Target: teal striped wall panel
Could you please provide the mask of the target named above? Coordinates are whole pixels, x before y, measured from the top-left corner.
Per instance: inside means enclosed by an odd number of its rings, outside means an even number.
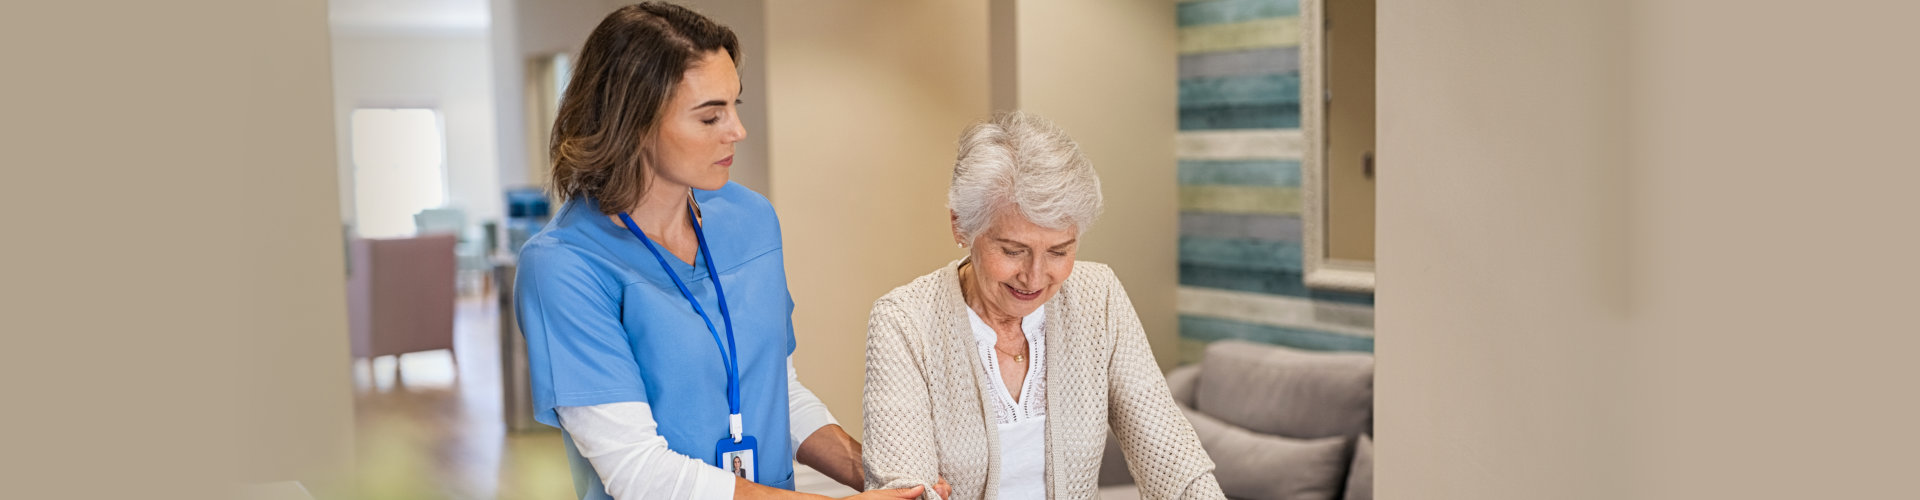
[[[1183,80],[1193,78],[1212,78],[1269,74],[1286,74],[1298,72],[1298,47],[1216,52],[1207,52],[1181,55],[1178,64],[1179,78]]]
[[[1205,130],[1181,131],[1176,138],[1176,156],[1182,160],[1230,160],[1263,159],[1298,160],[1303,157],[1302,145],[1304,138],[1299,129],[1252,129],[1248,130]]]
[[[1183,79],[1178,84],[1178,101],[1182,109],[1206,107],[1287,104],[1298,104],[1300,100],[1300,78],[1297,73],[1286,74],[1250,75],[1223,77],[1206,77]]]
[[[1298,188],[1234,185],[1181,185],[1178,189],[1179,207],[1184,212],[1287,215],[1298,215],[1301,207]]]
[[[1300,207],[1301,104],[1298,0],[1199,0],[1176,4],[1179,31],[1178,90],[1180,217],[1179,266],[1183,298],[1180,313],[1182,363],[1197,362],[1205,342],[1233,338],[1320,350],[1372,351],[1372,295],[1320,291],[1307,288],[1302,281]]]
[[[1297,103],[1240,106],[1236,105],[1184,108],[1179,111],[1179,129],[1183,131],[1197,130],[1297,128],[1300,123],[1300,108]]]
[[[1300,187],[1300,162],[1296,160],[1179,160],[1179,182],[1184,185],[1227,184],[1265,186]]]
[[[1299,46],[1299,19],[1294,17],[1259,19],[1235,23],[1193,26],[1180,29],[1177,35],[1178,52],[1183,54],[1293,47]]]
[[[1181,3],[1177,8],[1177,23],[1182,27],[1212,24],[1233,23],[1265,18],[1298,16],[1299,10],[1298,0],[1213,0]]]
[[[1350,304],[1373,305],[1372,294],[1355,294],[1317,290],[1306,287],[1301,273],[1285,271],[1260,271],[1236,268],[1181,264],[1179,268],[1180,285],[1260,293]]]
[[[1194,340],[1209,341],[1236,339],[1281,345],[1302,349],[1324,351],[1360,351],[1369,352],[1373,350],[1374,338],[1364,337],[1307,329],[1253,324],[1214,318],[1180,315],[1179,322],[1183,337]]]
[[[1186,212],[1179,215],[1180,235],[1187,236],[1233,239],[1251,239],[1298,242],[1302,241],[1302,226],[1298,216],[1253,214],[1228,214],[1197,212]]]
[[[1181,236],[1178,247],[1179,262],[1184,265],[1223,267],[1257,271],[1283,271],[1297,274],[1302,272],[1302,259],[1300,242],[1294,241],[1281,241],[1246,239],[1229,239],[1192,236]]]

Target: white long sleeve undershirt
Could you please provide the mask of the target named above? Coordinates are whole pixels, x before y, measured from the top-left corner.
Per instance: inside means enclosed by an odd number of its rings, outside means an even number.
[[[659,434],[649,404],[641,402],[623,402],[589,406],[556,408],[562,424],[581,453],[598,473],[608,494],[617,499],[656,499],[730,500],[734,496],[735,476],[723,470],[669,449],[667,441]],[[789,396],[790,443],[796,451],[802,441],[820,428],[837,422],[819,398],[800,383],[790,355],[787,361]]]

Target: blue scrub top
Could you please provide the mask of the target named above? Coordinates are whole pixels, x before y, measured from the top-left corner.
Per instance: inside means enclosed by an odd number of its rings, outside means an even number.
[[[597,199],[575,199],[566,203],[544,229],[529,239],[520,252],[515,294],[518,320],[526,341],[536,421],[559,428],[555,407],[647,402],[670,450],[713,464],[718,441],[728,436],[727,378],[721,348],[642,241],[600,212]],[[727,295],[737,345],[744,431],[758,440],[758,483],[792,490],[793,449],[789,439],[789,404],[785,361],[796,346],[791,320],[793,305],[785,277],[779,223],[767,198],[731,181],[717,191],[693,191],[702,215],[707,244]],[[726,329],[704,259],[696,256],[694,265],[664,254],[724,337]],[[599,479],[568,438],[566,442],[578,492],[585,498],[607,498]]]

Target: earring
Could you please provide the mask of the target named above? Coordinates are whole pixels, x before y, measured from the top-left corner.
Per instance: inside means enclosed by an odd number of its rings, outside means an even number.
[[[964,243],[958,242],[956,242],[956,247],[962,249],[966,248],[965,247]]]

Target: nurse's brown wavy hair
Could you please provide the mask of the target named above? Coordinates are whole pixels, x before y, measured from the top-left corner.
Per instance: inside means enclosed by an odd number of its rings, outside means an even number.
[[[738,39],[731,29],[684,7],[660,2],[646,2],[621,8],[606,17],[587,38],[558,110],[549,147],[552,164],[551,187],[562,201],[583,197],[598,199],[602,213],[613,214],[637,206],[652,177],[649,151],[666,104],[683,75],[706,53],[724,49],[737,66],[740,59]]]

